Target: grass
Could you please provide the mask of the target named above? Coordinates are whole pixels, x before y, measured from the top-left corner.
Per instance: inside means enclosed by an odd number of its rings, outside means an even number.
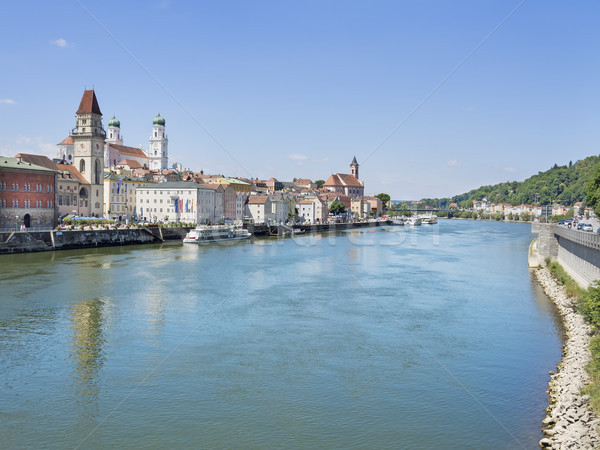
[[[567,296],[572,298],[576,298],[578,302],[586,296],[587,292],[576,283],[567,273],[558,262],[548,262],[546,259],[547,266],[557,282],[561,285],[565,286]]]
[[[600,326],[600,282],[597,282],[586,290],[580,287],[566,272],[557,262],[551,262],[547,257],[546,262],[548,268],[557,282],[558,283],[565,286],[567,296],[577,299],[578,311],[591,326],[594,336],[591,341],[589,347],[591,354],[591,361],[586,368],[591,380],[589,385],[583,389],[583,393],[590,395],[590,404],[591,408],[596,414],[600,414],[600,335],[597,330]]]

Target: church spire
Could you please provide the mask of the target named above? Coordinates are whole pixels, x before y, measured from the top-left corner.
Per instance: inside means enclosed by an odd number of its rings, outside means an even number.
[[[358,165],[355,155],[350,165],[350,167],[351,175],[353,175],[357,180],[359,177],[359,163]]]

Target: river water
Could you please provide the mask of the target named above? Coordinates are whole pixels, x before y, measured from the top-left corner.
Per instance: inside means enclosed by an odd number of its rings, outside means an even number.
[[[436,226],[390,227],[203,246],[171,244],[0,256],[0,447],[9,448],[195,447],[200,448],[537,448],[544,411],[549,373],[560,359],[562,332],[553,306],[531,278],[527,268],[527,250],[532,238],[528,224],[443,220]]]

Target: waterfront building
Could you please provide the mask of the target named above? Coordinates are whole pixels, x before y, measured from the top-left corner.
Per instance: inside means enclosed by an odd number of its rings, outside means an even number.
[[[361,197],[351,198],[351,206],[350,210],[351,214],[354,219],[363,219],[368,217],[368,210],[369,206],[367,202]]]
[[[65,164],[58,164],[43,155],[20,153],[15,156],[25,162],[40,166],[57,172],[54,190],[55,195],[54,202],[57,208],[58,219],[70,214],[79,215],[80,210],[79,199],[79,192],[83,186],[89,191],[90,185],[73,165]]]
[[[244,220],[247,202],[249,197],[248,193],[240,192],[236,192],[235,215],[235,220]],[[232,189],[234,187],[230,186]]]
[[[52,227],[56,225],[56,210],[55,197],[56,171],[48,168],[23,161],[19,158],[0,157],[0,229],[15,229],[21,226],[28,227]]]
[[[149,168],[152,170],[156,170],[160,171],[168,169],[168,139],[165,130],[166,121],[159,113],[153,120],[153,129],[150,138],[150,145],[148,153],[149,159]]]
[[[85,90],[76,114],[77,115],[76,126],[71,133],[74,148],[73,163],[90,186],[81,188],[79,195],[80,203],[80,212],[87,216],[101,216],[103,208],[104,141],[106,137],[101,120],[102,116],[94,90]]]
[[[269,217],[268,215],[271,209],[271,202],[268,196],[249,196],[247,204],[247,216],[252,219],[255,224],[259,224],[266,223]]]
[[[202,223],[215,222],[215,190],[211,188],[189,181],[179,181],[147,185],[136,189],[137,201],[137,210],[140,218],[148,221],[161,222],[171,222]]]
[[[337,173],[330,176],[323,186],[328,191],[346,195],[353,198],[364,196],[364,185],[358,178],[359,170],[359,166],[355,157],[350,165],[351,174],[345,174]]]
[[[381,199],[378,198],[373,196],[364,196],[363,199],[368,205],[369,211],[370,216],[377,217],[381,216],[382,210],[382,203]]]
[[[221,222],[225,220],[225,211],[224,188],[222,185],[214,184],[201,184],[204,186],[214,191],[214,201],[213,220],[217,222]]]
[[[223,206],[224,218],[227,220],[234,220],[237,218],[236,216],[237,194],[233,187],[229,185],[219,185],[223,190]]]
[[[328,218],[329,210],[326,202],[316,196],[312,197],[308,197],[298,202],[298,216],[301,221],[306,224],[326,223]]]
[[[127,176],[110,173],[104,175],[104,196],[105,200],[104,209],[104,217],[117,220],[133,220],[138,218],[136,196],[137,188],[151,184],[146,179],[140,178],[134,178]]]
[[[88,190],[91,187],[74,166],[67,164],[56,164],[58,172],[56,182],[56,203],[58,206],[58,216],[61,218],[71,214],[80,216],[79,201],[79,193],[82,186],[87,186]]]

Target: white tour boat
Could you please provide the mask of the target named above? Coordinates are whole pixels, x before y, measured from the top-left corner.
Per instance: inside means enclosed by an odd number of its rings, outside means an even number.
[[[182,241],[185,243],[207,243],[219,241],[238,240],[248,239],[251,235],[245,228],[237,228],[227,225],[215,225],[217,226],[201,225],[189,231]]]
[[[423,224],[434,224],[438,223],[438,221],[437,216],[433,215],[428,215],[426,216],[422,216],[421,219]]]
[[[412,216],[405,219],[406,226],[407,225],[412,226],[420,226],[422,223],[422,219],[416,216]]]
[[[391,219],[393,224],[397,226],[404,226],[405,224],[403,219],[399,217],[396,216]]]

